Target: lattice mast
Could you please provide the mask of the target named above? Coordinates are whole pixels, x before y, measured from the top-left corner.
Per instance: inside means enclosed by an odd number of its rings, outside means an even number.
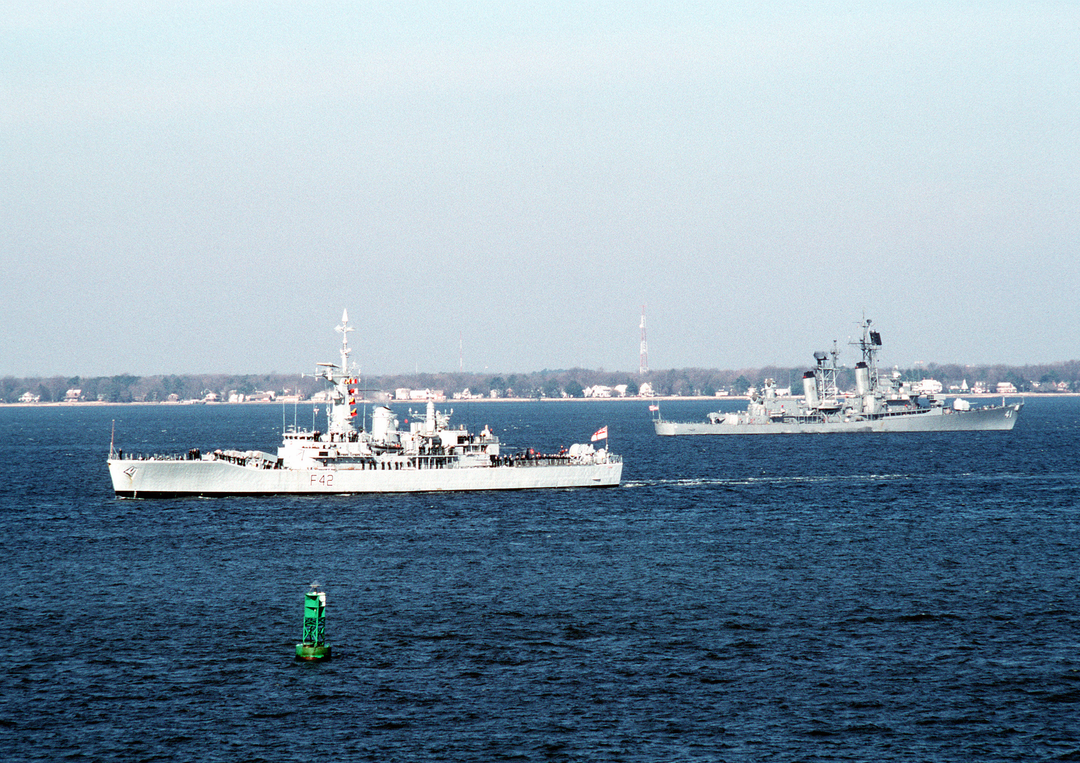
[[[640,326],[641,339],[640,340],[640,351],[639,374],[646,374],[648,371],[648,355],[646,333],[646,324],[645,305],[643,305]]]

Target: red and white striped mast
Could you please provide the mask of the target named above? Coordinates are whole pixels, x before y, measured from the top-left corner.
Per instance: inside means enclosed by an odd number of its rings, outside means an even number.
[[[648,356],[646,334],[646,326],[645,305],[642,305],[642,312],[640,324],[641,339],[640,342],[640,353],[639,374],[644,376],[648,371]]]

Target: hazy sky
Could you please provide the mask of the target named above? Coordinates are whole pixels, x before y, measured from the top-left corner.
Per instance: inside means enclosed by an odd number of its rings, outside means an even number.
[[[651,368],[808,365],[812,352],[853,336],[864,313],[884,334],[883,362],[1037,363],[1080,358],[1080,4],[1073,2],[556,2],[228,2],[40,1],[0,15],[0,375],[308,372],[316,361],[335,359],[342,308],[354,319],[353,358],[365,373],[458,370],[495,372],[583,367],[637,371],[641,307],[646,304]]]

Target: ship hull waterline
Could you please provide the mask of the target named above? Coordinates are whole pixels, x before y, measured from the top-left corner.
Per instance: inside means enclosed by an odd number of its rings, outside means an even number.
[[[897,414],[870,419],[842,421],[804,422],[771,421],[758,423],[675,422],[658,419],[654,420],[655,434],[663,436],[690,435],[743,435],[920,432],[987,431],[1012,431],[1023,403],[1008,405],[974,409],[966,411],[930,410],[923,412]]]
[[[622,462],[565,465],[504,466],[430,469],[259,469],[220,461],[148,460],[109,459],[108,465],[115,495],[124,498],[161,498],[191,496],[343,495],[347,494],[549,489],[599,487],[617,487],[621,481]]]

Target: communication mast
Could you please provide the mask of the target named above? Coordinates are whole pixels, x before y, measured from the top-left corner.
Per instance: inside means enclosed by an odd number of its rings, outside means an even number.
[[[643,375],[648,372],[648,356],[646,334],[646,326],[645,305],[643,305],[640,326],[641,335],[640,348],[640,355],[639,374]]]

